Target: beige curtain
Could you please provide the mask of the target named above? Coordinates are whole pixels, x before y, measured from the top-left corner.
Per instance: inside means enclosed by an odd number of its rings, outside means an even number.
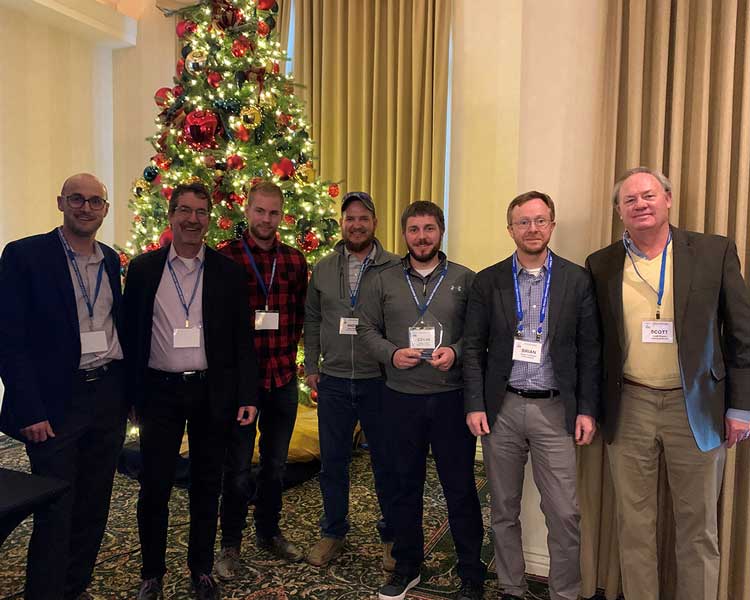
[[[376,203],[379,220],[378,236],[388,249],[402,251],[399,217],[406,205],[416,199],[430,199],[442,205],[445,152],[451,0],[382,0],[377,2],[338,0],[295,0],[294,75],[302,86],[317,152],[316,166],[321,177],[341,182],[342,191],[365,190],[371,193]]]
[[[594,182],[602,201],[592,216],[592,242],[604,245],[620,237],[620,222],[613,214],[609,193],[616,176],[633,166],[645,165],[661,169],[674,183],[671,222],[687,229],[727,235],[736,241],[746,276],[750,250],[748,231],[750,219],[750,0],[609,0],[607,74],[603,97],[605,118],[599,142],[601,179]],[[597,586],[605,589],[607,598],[615,598],[620,586],[613,497],[604,448],[600,445],[586,449],[580,456],[584,593],[591,596]],[[728,452],[720,510],[720,540],[722,559],[719,600],[750,600],[750,442]],[[661,474],[659,533],[662,599],[674,600],[674,533],[665,470]]]

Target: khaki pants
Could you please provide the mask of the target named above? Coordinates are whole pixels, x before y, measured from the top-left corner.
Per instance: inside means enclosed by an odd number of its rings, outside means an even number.
[[[719,561],[717,510],[726,452],[723,445],[707,453],[698,449],[688,422],[682,390],[661,391],[625,383],[623,388],[621,409],[616,436],[608,450],[616,496],[621,568],[625,600],[658,600],[659,594],[656,533],[657,529],[657,499],[659,460],[662,454],[666,465],[675,519],[677,576],[676,597],[682,600],[717,600]]]
[[[541,497],[541,506],[548,530],[548,549],[550,557],[549,588],[551,600],[577,600],[581,587],[580,560],[579,510],[576,495],[576,453],[573,437],[565,429],[565,408],[559,397],[527,399],[509,392],[505,395],[498,418],[491,426],[491,432],[482,438],[483,454],[491,491],[491,516],[498,583],[503,592],[523,597],[527,589],[524,573],[525,567],[522,545],[520,515],[525,466],[531,451],[533,476]]]

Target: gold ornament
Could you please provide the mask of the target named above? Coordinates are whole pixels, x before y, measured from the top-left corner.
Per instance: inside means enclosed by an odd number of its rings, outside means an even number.
[[[196,183],[200,183],[203,181],[197,176],[193,175],[184,179],[182,183],[189,185],[192,184]]]
[[[262,93],[260,99],[261,105],[266,106],[264,107],[274,108],[276,104],[276,97],[271,93]]]
[[[138,196],[140,196],[146,191],[150,188],[150,184],[144,178],[139,178],[134,182],[133,187],[133,192]]]
[[[315,173],[313,168],[309,164],[305,164],[296,169],[296,173],[297,179],[302,183],[307,184],[312,182],[315,178]]]
[[[207,61],[207,54],[202,50],[192,50],[187,56],[185,60],[185,69],[190,73],[194,75],[201,73],[205,69]]]
[[[240,112],[240,117],[244,126],[247,128],[252,130],[259,126],[262,118],[261,111],[256,106],[250,106],[242,108]]]

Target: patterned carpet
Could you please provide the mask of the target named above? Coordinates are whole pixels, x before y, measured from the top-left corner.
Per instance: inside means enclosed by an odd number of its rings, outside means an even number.
[[[319,569],[303,563],[290,565],[254,547],[251,527],[242,550],[243,575],[236,581],[222,587],[223,598],[235,600],[352,600],[377,598],[377,588],[387,579],[380,567],[381,549],[374,525],[377,507],[367,452],[358,450],[353,459],[351,505],[352,525],[345,554],[327,568]],[[121,475],[116,475],[110,518],[90,591],[97,600],[134,599],[139,585],[140,556],[135,515],[137,483]],[[452,545],[442,493],[433,465],[428,470],[425,501],[426,560],[422,575],[422,583],[409,594],[408,599],[429,600],[451,598],[458,584]],[[165,580],[165,598],[181,600],[191,598],[189,574],[185,565],[188,533],[187,492],[176,488],[172,495],[167,561],[169,572]],[[305,548],[317,541],[321,500],[317,477],[285,492],[282,528],[289,539]],[[22,597],[26,549],[31,529],[31,519],[27,519],[8,539],[0,550],[0,600]],[[0,438],[0,466],[28,471],[28,462],[22,446],[6,438]],[[486,528],[489,520],[488,494],[482,466],[478,464],[476,474]],[[528,600],[549,600],[545,584],[531,579]],[[498,598],[498,591],[491,564],[485,599]],[[487,563],[492,559],[491,542],[486,534],[483,555]]]

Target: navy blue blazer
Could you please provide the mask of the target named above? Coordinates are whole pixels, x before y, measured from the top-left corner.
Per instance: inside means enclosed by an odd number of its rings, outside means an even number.
[[[19,439],[19,429],[48,419],[54,429],[61,420],[70,402],[74,377],[80,362],[80,334],[74,290],[65,253],[57,230],[8,243],[0,259],[0,373],[5,389],[0,417],[0,431]],[[104,254],[105,267],[113,297],[113,310],[118,336],[122,340],[121,317],[122,294],[119,257],[113,249],[100,243]]]

